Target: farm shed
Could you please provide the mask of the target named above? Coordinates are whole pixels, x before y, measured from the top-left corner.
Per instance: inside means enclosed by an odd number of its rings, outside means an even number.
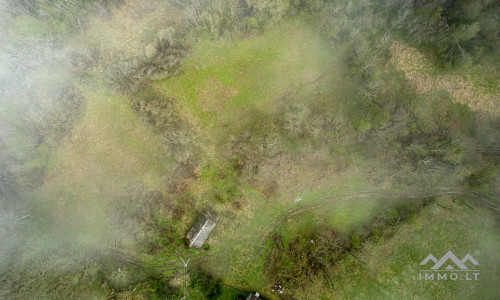
[[[254,293],[256,294],[250,293],[246,299],[244,300],[260,300],[262,299],[258,297],[260,296],[259,293]]]
[[[187,238],[189,242],[189,246],[197,249],[201,248],[215,227],[218,219],[218,215],[214,211],[209,208],[205,208],[201,213],[196,221],[187,234]]]

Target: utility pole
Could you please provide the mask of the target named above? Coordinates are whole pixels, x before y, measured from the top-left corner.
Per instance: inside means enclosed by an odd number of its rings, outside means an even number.
[[[177,251],[176,251],[184,266],[184,290],[183,297],[179,300],[183,300],[186,299],[187,295],[187,267],[189,262],[191,258],[189,257],[187,261],[184,260]]]

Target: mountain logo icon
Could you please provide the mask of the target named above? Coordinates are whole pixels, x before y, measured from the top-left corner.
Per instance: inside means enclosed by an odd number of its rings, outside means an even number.
[[[439,270],[442,266],[446,264],[445,270],[455,270],[451,263],[452,263],[457,267],[462,270],[468,270],[468,268],[464,263],[469,262],[476,266],[480,264],[468,253],[461,261],[452,251],[448,251],[442,258],[438,260],[430,253],[419,265],[426,265],[430,260],[435,264],[431,268],[431,270]]]

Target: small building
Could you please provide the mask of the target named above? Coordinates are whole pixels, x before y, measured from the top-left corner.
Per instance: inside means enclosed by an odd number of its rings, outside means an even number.
[[[245,300],[260,300],[262,299],[258,297],[260,296],[259,293],[250,293]]]
[[[196,221],[187,234],[187,239],[189,243],[189,247],[194,247],[192,248],[200,249],[203,245],[215,227],[217,223],[218,219],[218,215],[210,208],[206,208],[201,213]]]

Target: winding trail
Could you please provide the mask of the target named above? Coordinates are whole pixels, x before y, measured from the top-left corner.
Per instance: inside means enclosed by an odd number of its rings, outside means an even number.
[[[372,200],[412,200],[439,197],[449,195],[468,197],[472,201],[479,205],[482,205],[495,211],[500,211],[500,201],[489,196],[475,191],[461,188],[449,187],[439,188],[426,190],[402,192],[384,191],[368,190],[348,193],[336,196],[325,197],[321,197],[302,203],[296,205],[292,208],[282,213],[275,222],[267,224],[260,235],[255,240],[254,246],[264,251],[265,249],[265,240],[272,234],[281,228],[282,224],[289,219],[297,217],[306,212],[331,205],[339,201],[367,199]],[[147,271],[160,273],[180,270],[185,267],[180,260],[175,260],[156,263],[147,262],[138,255],[117,249],[112,250],[112,256],[122,263],[131,267],[139,268]],[[218,260],[227,260],[227,255],[232,249],[221,250],[198,257],[191,260],[193,264],[204,264]]]
[[[446,195],[464,196],[480,202],[487,207],[496,211],[500,211],[500,202],[487,195],[471,190],[460,188],[446,187],[448,188],[440,188],[418,191],[402,192],[380,191],[364,191],[354,192],[332,197],[323,197],[312,200],[305,204],[291,209],[282,214],[273,229],[275,231],[287,220],[305,212],[330,205],[334,202],[342,200],[354,200],[364,198],[370,198],[374,200],[386,199],[387,200],[403,200],[420,199],[438,197]]]

